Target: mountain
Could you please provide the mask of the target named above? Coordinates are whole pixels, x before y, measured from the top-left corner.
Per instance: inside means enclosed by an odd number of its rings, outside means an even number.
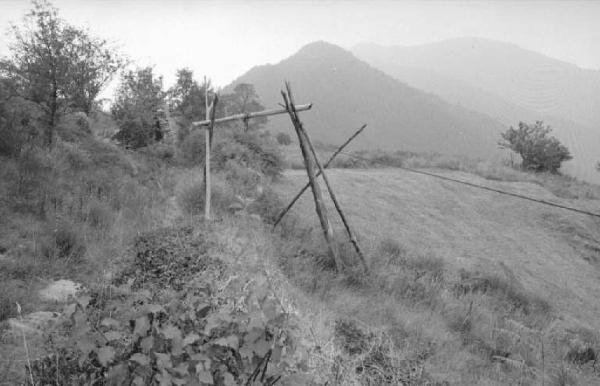
[[[600,99],[594,96],[600,96],[600,72],[588,70],[523,49],[511,44],[476,38],[462,38],[411,47],[386,47],[373,44],[360,44],[351,50],[356,56],[397,79],[409,85],[437,95],[447,101],[488,115],[506,125],[516,126],[519,121],[532,122],[536,120],[542,120],[554,129],[554,134],[573,152],[574,160],[565,164],[563,171],[589,181],[600,182],[600,173],[596,172],[594,165],[600,158]]]
[[[356,141],[354,148],[375,148],[420,151],[434,151],[443,153],[487,157],[496,151],[499,132],[506,129],[501,123],[487,116],[447,102],[436,96],[411,87],[372,67],[340,47],[324,42],[315,42],[304,47],[292,56],[276,64],[255,67],[237,79],[229,88],[239,83],[249,83],[253,84],[264,105],[270,107],[283,103],[280,91],[286,80],[290,81],[297,104],[313,102],[312,111],[301,113],[301,117],[308,131],[314,139],[333,144],[341,143],[364,122],[370,126]],[[268,119],[271,130],[293,132],[289,118],[281,116]]]

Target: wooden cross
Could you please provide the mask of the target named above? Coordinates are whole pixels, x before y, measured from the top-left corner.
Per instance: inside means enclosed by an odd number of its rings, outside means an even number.
[[[208,84],[205,76],[205,112],[206,110],[205,120],[192,122],[192,128],[196,127],[205,128],[205,165],[204,172],[205,198],[204,215],[206,220],[210,220],[211,194],[210,163],[210,153],[212,137],[212,132],[215,124],[239,120],[246,121],[253,118],[269,116],[288,113],[288,111],[284,108],[237,114],[216,119],[215,118],[216,105],[218,101],[218,95],[215,96],[210,106],[208,100]],[[296,111],[302,111],[311,110],[312,104],[307,104],[296,106]]]

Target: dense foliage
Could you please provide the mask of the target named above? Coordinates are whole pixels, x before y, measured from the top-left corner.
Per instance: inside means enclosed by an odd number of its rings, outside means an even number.
[[[562,163],[563,162],[572,159],[569,151],[557,138],[547,135],[552,131],[549,126],[544,126],[543,122],[537,121],[533,126],[520,121],[518,129],[511,128],[501,134],[503,141],[500,142],[500,146],[507,148],[519,154],[522,158],[522,167],[527,170],[532,170],[538,172],[548,171],[556,174]]]
[[[163,135],[160,118],[165,102],[165,94],[163,90],[162,78],[155,75],[151,67],[128,71],[122,74],[121,82],[111,109],[112,115],[121,130],[114,137],[124,145],[135,149],[147,146],[162,139]]]
[[[35,380],[52,383],[58,379],[66,383],[84,384],[97,382],[115,385],[239,385],[273,385],[281,379],[293,380],[307,368],[307,352],[297,339],[294,318],[286,312],[272,290],[264,273],[258,272],[230,274],[222,261],[208,257],[211,246],[211,229],[207,228],[198,232],[190,227],[161,230],[140,236],[136,241],[133,265],[108,287],[81,297],[64,309],[63,320],[48,347],[51,354],[34,362],[32,367]]]
[[[69,24],[59,17],[58,10],[45,0],[33,1],[33,8],[26,16],[22,27],[14,26],[11,31],[12,43],[9,47],[11,55],[0,62],[0,67],[3,77],[9,78],[14,86],[14,95],[37,105],[44,117],[45,144],[51,144],[53,140],[54,130],[61,116],[70,111],[82,111],[88,114],[93,110],[95,100],[101,90],[113,76],[123,66],[124,61],[105,40],[92,36],[85,30]]]

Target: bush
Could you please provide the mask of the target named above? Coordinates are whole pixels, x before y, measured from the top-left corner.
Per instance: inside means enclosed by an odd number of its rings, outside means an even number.
[[[278,135],[277,133],[276,139],[279,144],[282,145],[286,146],[291,144],[292,143],[291,138],[288,134],[284,133],[279,133]]]
[[[194,165],[202,165],[205,160],[205,134],[200,130],[195,130],[188,134],[185,138],[181,139],[179,145],[180,151],[180,155],[184,164],[191,166]]]
[[[40,108],[34,103],[25,100],[21,98],[11,97],[14,92],[12,89],[14,85],[7,79],[0,78],[0,155],[12,157],[18,157],[18,156],[27,143],[34,144],[40,140],[42,131],[38,122],[41,112]]]
[[[178,202],[182,209],[189,214],[198,214],[203,213],[205,204],[205,190],[204,183],[201,181],[192,184],[184,188],[178,195]],[[217,213],[226,211],[235,200],[230,189],[222,184],[216,181],[212,183],[211,196],[211,210]]]
[[[225,174],[225,179],[232,188],[235,194],[238,194],[246,196],[255,196],[262,181],[262,175],[258,172],[242,165],[230,159],[224,166]]]
[[[222,138],[219,142],[214,144],[214,162],[217,170],[222,170],[227,162],[232,160],[244,166],[260,172],[266,176],[273,178],[280,176],[283,170],[283,166],[284,160],[277,144],[270,135],[253,131],[231,131],[228,137]]]
[[[284,207],[284,203],[275,192],[271,189],[267,187],[262,193],[250,206],[249,211],[252,213],[258,214],[265,223],[269,224],[273,224]]]
[[[567,161],[572,159],[568,149],[563,145],[554,137],[547,135],[552,131],[548,125],[545,128],[542,121],[538,121],[533,125],[529,125],[520,121],[518,129],[511,128],[501,135],[503,140],[499,144],[502,148],[507,148],[519,154],[522,158],[522,166],[524,169],[531,170],[538,172],[548,171],[553,173],[557,173],[563,161]]]
[[[67,220],[61,220],[56,226],[56,228],[48,231],[46,237],[42,239],[41,246],[41,255],[49,259],[66,259],[74,261],[80,260],[84,255],[86,251],[85,241],[80,228],[73,223]]]

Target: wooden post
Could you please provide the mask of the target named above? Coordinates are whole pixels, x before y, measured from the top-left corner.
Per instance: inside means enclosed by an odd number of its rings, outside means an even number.
[[[210,168],[210,132],[208,126],[205,130],[205,169],[204,174],[205,196],[205,220],[210,220],[211,193]],[[204,79],[205,93],[205,114],[206,120],[209,120],[208,90],[208,85],[207,80],[205,75]]]
[[[327,213],[320,188],[316,180],[312,156],[306,141],[301,122],[296,112],[289,83],[286,82],[286,92],[282,91],[282,95],[286,109],[289,114],[297,134],[301,150],[314,198],[316,211],[319,218],[328,247],[330,256],[333,258],[337,271],[343,270],[343,263],[340,259],[335,242],[333,238],[333,230],[327,216]]]
[[[215,119],[214,123],[216,124],[238,120],[246,120],[254,118],[261,117],[276,115],[281,114],[285,114],[288,112],[284,107],[279,109],[274,109],[261,111],[257,112],[253,112],[237,114],[231,116]],[[310,104],[306,104],[295,106],[295,111],[297,112],[309,110],[312,108],[312,104],[308,103]],[[206,126],[210,124],[210,119],[205,119],[207,120],[191,122],[193,127]]]
[[[304,137],[313,156],[316,164],[324,180],[329,193],[335,207],[338,212],[348,234],[348,236],[356,251],[359,256],[366,273],[368,273],[369,269],[365,259],[364,255],[361,250],[359,243],[351,229],[348,221],[342,210],[340,205],[328,179],[323,166],[321,164],[307,132],[301,127]]]
[[[273,228],[275,228],[283,218],[289,211],[297,201],[310,186],[311,186],[309,181],[296,195],[292,200],[287,206],[279,215],[274,223]],[[343,149],[357,136],[362,132],[367,125],[365,124],[360,128],[347,140],[337,149],[323,166],[326,170],[332,162]],[[321,171],[319,170],[315,177],[319,177],[321,175]]]

